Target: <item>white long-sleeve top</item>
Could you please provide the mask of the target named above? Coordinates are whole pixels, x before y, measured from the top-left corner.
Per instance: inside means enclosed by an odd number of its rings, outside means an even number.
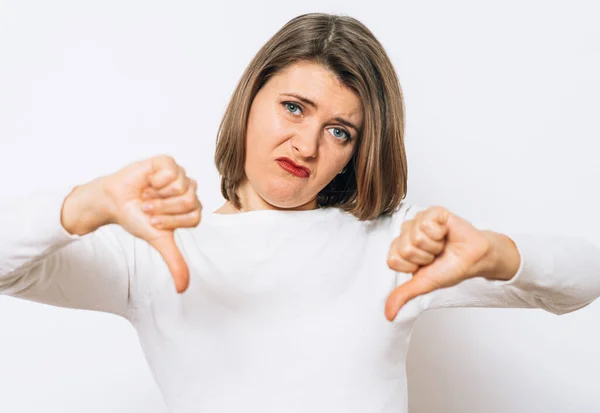
[[[336,208],[289,212],[264,210],[227,215],[205,213],[199,227],[176,230],[176,241],[190,269],[190,286],[184,294],[176,293],[168,268],[156,250],[116,225],[108,225],[84,236],[70,235],[60,224],[60,210],[69,190],[39,195],[4,208],[0,238],[0,293],[59,306],[110,312],[128,319],[135,329],[150,367],[171,413],[268,412],[406,413],[408,404],[405,363],[411,330],[418,316],[430,308],[467,306],[490,307],[538,307],[559,314],[582,308],[600,295],[600,250],[587,240],[578,237],[507,234],[515,241],[522,260],[517,273],[509,282],[491,281],[480,277],[411,300],[391,323],[384,318],[384,304],[391,290],[412,275],[391,271],[385,260],[392,240],[399,235],[402,221],[413,218],[419,208],[402,205],[393,215],[362,223],[353,216]]]

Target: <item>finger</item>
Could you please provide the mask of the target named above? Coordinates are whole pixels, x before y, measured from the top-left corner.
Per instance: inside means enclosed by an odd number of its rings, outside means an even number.
[[[202,209],[202,205],[197,197],[196,192],[191,185],[187,193],[181,196],[165,198],[158,198],[146,201],[142,206],[143,211],[153,215],[184,214],[192,211],[196,209]]]
[[[448,226],[447,224],[451,214],[449,211],[442,207],[432,207],[423,212],[423,217],[420,221],[419,228],[434,240],[441,241],[445,238],[448,232]]]
[[[163,237],[153,239],[149,242],[160,254],[166,263],[173,278],[177,292],[180,293],[184,292],[187,288],[189,284],[189,269],[174,239],[174,233],[171,232]]]
[[[177,179],[178,175],[178,167],[170,167],[168,168],[161,169],[154,173],[149,176],[149,182],[152,189],[158,190],[165,187],[172,182]]]
[[[429,252],[420,249],[414,245],[410,239],[408,234],[404,234],[394,240],[390,248],[388,258],[392,260],[396,257],[398,257],[412,264],[421,265],[426,265],[431,263],[435,259],[435,255]]]
[[[387,261],[388,267],[393,270],[399,272],[409,273],[413,273],[419,269],[419,265],[413,263],[409,261],[404,259],[395,253],[389,253]]]
[[[196,227],[200,223],[201,219],[201,213],[200,209],[196,209],[186,214],[170,215],[159,215],[151,217],[151,223],[155,228],[160,229],[166,229],[173,230],[179,228],[187,228]]]
[[[190,180],[185,174],[185,170],[180,167],[176,179],[157,191],[159,196],[164,198],[173,196],[177,196],[185,194],[188,190],[190,185]]]
[[[439,234],[443,233],[443,229],[437,224],[433,224],[429,221],[421,221],[413,227],[409,234],[412,245],[421,250],[426,251],[436,256],[440,254],[444,250],[445,244],[445,238],[442,236],[442,240],[438,240]]]
[[[405,283],[394,289],[388,298],[385,307],[385,316],[390,321],[394,320],[401,308],[409,301],[421,295],[426,294],[434,290],[434,288],[431,284],[427,282],[421,277],[414,277]]]
[[[158,189],[163,188],[178,177],[180,167],[171,156],[165,155],[153,157],[152,160],[152,172],[149,177],[149,183],[153,188]]]

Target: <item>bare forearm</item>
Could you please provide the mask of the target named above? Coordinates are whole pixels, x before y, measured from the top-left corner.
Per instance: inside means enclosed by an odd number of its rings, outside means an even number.
[[[67,232],[81,236],[94,231],[100,227],[107,224],[112,223],[114,214],[111,208],[104,184],[104,178],[101,177],[82,185],[76,186],[68,196],[66,197],[61,210],[61,223]]]
[[[482,269],[477,275],[490,279],[501,280],[510,280],[517,272],[520,266],[521,258],[517,248],[513,240],[507,235],[491,231],[482,231],[490,243],[490,248],[488,253],[482,264]]]

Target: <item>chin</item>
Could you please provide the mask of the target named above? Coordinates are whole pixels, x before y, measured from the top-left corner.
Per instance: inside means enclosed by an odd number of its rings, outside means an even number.
[[[285,209],[295,208],[304,205],[311,200],[303,200],[304,197],[300,197],[298,193],[298,189],[291,186],[289,182],[276,182],[273,184],[268,186],[265,191],[261,191],[261,196],[266,202],[275,207]]]

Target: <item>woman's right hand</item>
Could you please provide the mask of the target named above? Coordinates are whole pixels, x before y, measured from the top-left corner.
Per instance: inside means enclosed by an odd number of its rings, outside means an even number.
[[[177,292],[181,293],[186,290],[189,283],[189,270],[174,240],[174,229],[197,226],[200,222],[202,206],[196,195],[197,183],[186,175],[186,171],[169,156],[163,155],[132,163],[111,175],[105,176],[75,189],[66,199],[61,216],[64,228],[71,233],[87,233],[105,224],[116,223],[134,236],[146,241],[158,251],[167,264],[174,280]],[[143,209],[143,205],[150,205],[152,209]],[[160,223],[152,223],[153,218],[159,219]],[[90,219],[81,220],[86,214]],[[89,220],[96,217],[94,224]]]

